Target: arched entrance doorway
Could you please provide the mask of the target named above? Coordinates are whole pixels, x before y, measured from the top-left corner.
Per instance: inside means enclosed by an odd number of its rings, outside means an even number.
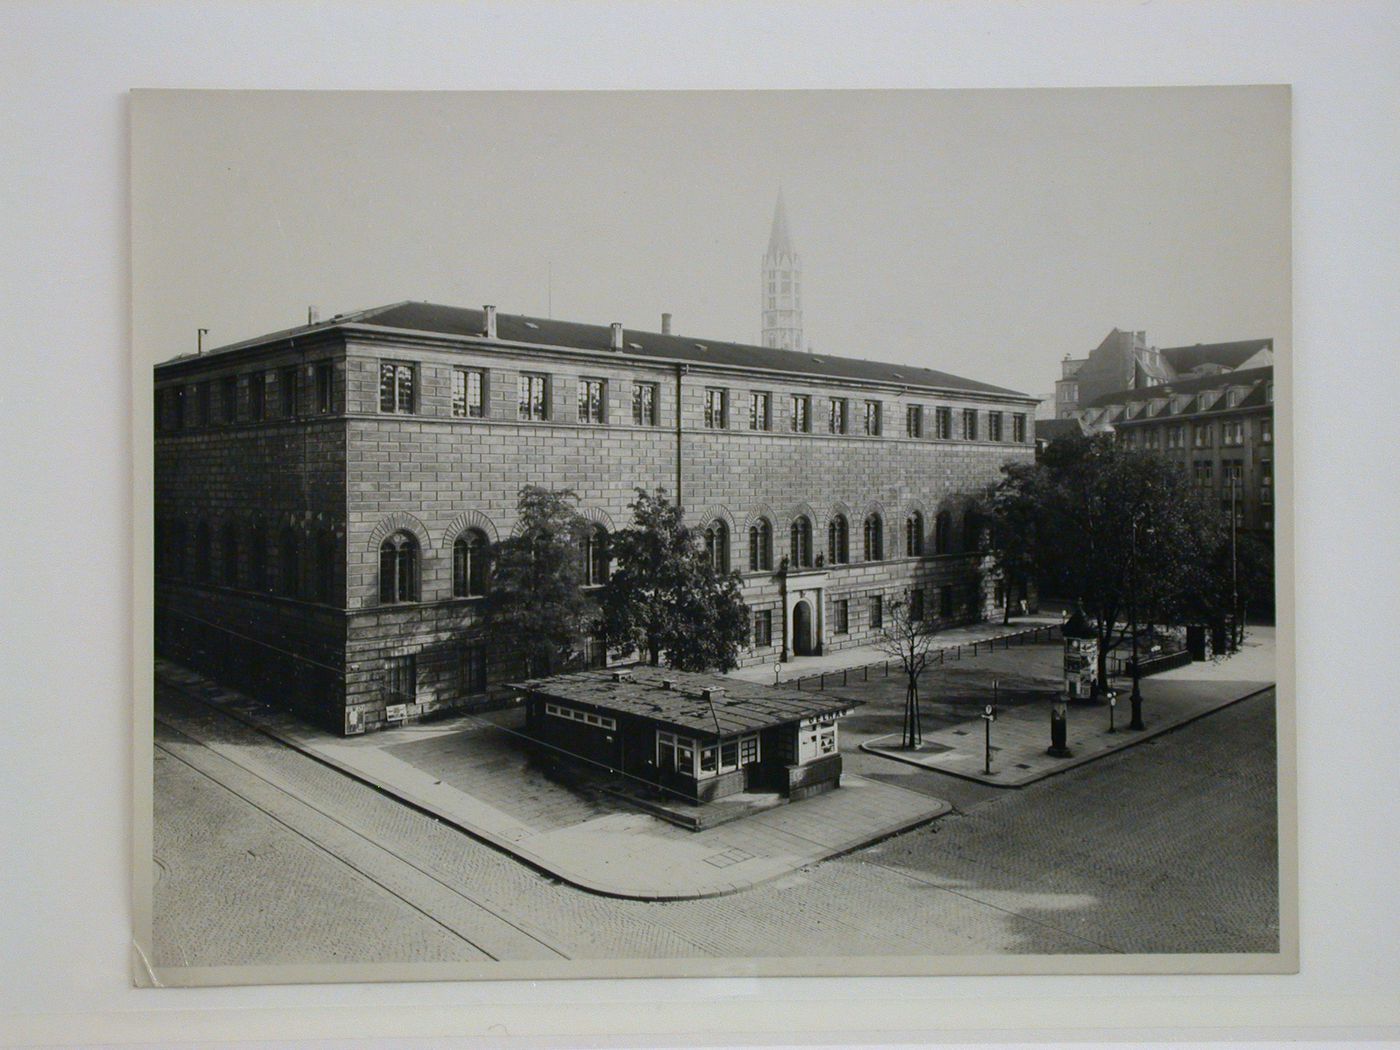
[[[794,655],[801,656],[812,655],[815,650],[813,635],[813,621],[810,603],[804,600],[796,603],[793,610],[793,649]]]

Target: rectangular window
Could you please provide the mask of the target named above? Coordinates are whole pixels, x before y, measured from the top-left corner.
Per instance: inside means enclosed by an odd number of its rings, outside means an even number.
[[[739,765],[748,765],[758,762],[760,758],[759,739],[757,735],[744,737],[740,740],[739,755]]]
[[[485,378],[482,370],[470,369],[454,369],[452,377],[452,395],[451,408],[452,416],[456,418],[485,418]]]
[[[412,654],[400,656],[388,657],[385,662],[385,683],[386,703],[416,703],[416,657]]]
[[[1259,500],[1261,504],[1272,505],[1272,461],[1266,459],[1259,462],[1259,477],[1260,491]]]
[[[792,395],[791,400],[791,414],[790,427],[793,432],[805,433],[810,431],[810,398],[805,395]]]
[[[548,420],[548,384],[546,375],[524,373],[518,377],[518,416],[519,420],[542,421]]]
[[[634,382],[632,394],[632,408],[633,424],[639,426],[656,426],[658,422],[658,388],[656,383]]]
[[[870,436],[875,436],[881,434],[881,407],[880,402],[867,400],[864,404],[863,433]]]
[[[977,416],[977,411],[973,409],[964,409],[962,412],[962,419],[963,429],[962,436],[964,440],[977,440],[978,435]]]
[[[579,710],[570,707],[546,703],[545,710],[547,715],[581,723],[610,731],[616,730],[616,722],[613,718]],[[659,738],[670,734],[658,733]],[[671,737],[672,742],[684,738],[677,738]],[[682,741],[688,745],[690,741]]]
[[[219,421],[225,425],[233,424],[236,420],[237,410],[237,376],[227,376],[220,379],[219,414]]]
[[[329,361],[324,361],[316,364],[314,369],[315,385],[316,411],[320,414],[330,414],[333,409],[333,387],[334,365]]]
[[[1025,443],[1027,439],[1027,418],[1025,414],[1018,413],[1013,416],[1013,442],[1018,443]]]
[[[767,647],[772,645],[772,613],[770,609],[754,612],[753,631],[753,643],[755,647]]]
[[[1197,461],[1194,465],[1195,483],[1199,486],[1207,488],[1213,486],[1213,464],[1209,461]]]
[[[1156,449],[1160,447],[1160,432],[1157,428],[1153,428],[1146,431],[1146,447],[1150,449]]]
[[[385,361],[380,363],[380,412],[405,414],[414,412],[415,392],[415,370],[413,365],[406,363]]]
[[[248,399],[249,415],[251,420],[257,422],[264,420],[266,413],[267,396],[266,392],[267,384],[267,372],[256,372],[249,376],[249,392]]]
[[[1272,444],[1272,420],[1267,418],[1260,420],[1260,440],[1262,444]]]
[[[883,625],[883,596],[876,595],[871,598],[870,619],[870,625],[872,629],[880,629]]]
[[[942,440],[950,440],[952,436],[952,410],[948,407],[936,407],[935,412],[935,437]]]
[[[749,426],[750,430],[767,431],[771,429],[771,406],[770,395],[766,392],[752,392],[750,398],[750,411]]]
[[[842,398],[831,398],[829,404],[829,413],[828,428],[830,433],[837,434],[844,434],[847,430],[847,401]]]
[[[1243,464],[1241,460],[1224,460],[1221,464],[1221,482],[1228,489],[1231,484],[1240,485],[1243,480]]]
[[[911,622],[918,622],[923,621],[925,617],[924,602],[924,594],[922,589],[916,588],[910,591],[909,602],[909,618]]]
[[[578,423],[599,424],[604,423],[605,389],[604,381],[599,379],[581,379],[578,384]]]
[[[196,425],[202,427],[210,426],[211,420],[212,383],[206,380],[199,383],[196,389]]]
[[[1197,424],[1194,429],[1194,443],[1196,448],[1204,448],[1213,446],[1213,426],[1210,424]]]
[[[988,440],[998,442],[1003,441],[1003,414],[1000,412],[988,412]]]
[[[485,692],[487,687],[486,647],[480,644],[469,644],[462,647],[460,663],[460,686],[463,695],[479,694]]]
[[[923,413],[922,406],[916,405],[909,405],[906,410],[906,433],[909,438],[922,438],[923,426]]]
[[[280,413],[283,418],[290,418],[296,415],[297,407],[297,369],[293,367],[279,369]]]
[[[1184,448],[1184,427],[1179,424],[1168,429],[1168,448],[1175,449],[1179,449]]]
[[[726,425],[726,390],[719,388],[706,388],[705,395],[704,424],[707,429],[723,429]]]
[[[1227,421],[1222,424],[1222,445],[1229,447],[1239,446],[1243,444],[1243,421]]]

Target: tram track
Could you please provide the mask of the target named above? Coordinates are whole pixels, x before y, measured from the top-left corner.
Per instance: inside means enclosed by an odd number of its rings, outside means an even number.
[[[535,958],[570,958],[565,951],[502,912],[336,814],[332,810],[286,788],[264,772],[201,739],[193,727],[179,718],[157,714],[156,723],[177,739],[173,742],[155,741],[155,749],[212,782],[307,844],[350,870],[461,941],[489,960]]]

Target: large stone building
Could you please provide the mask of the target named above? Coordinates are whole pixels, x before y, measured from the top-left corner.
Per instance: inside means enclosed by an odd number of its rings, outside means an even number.
[[[1054,416],[1058,419],[1072,418],[1105,395],[1159,385],[1175,379],[1188,379],[1240,368],[1259,367],[1272,364],[1272,339],[1267,339],[1163,348],[1148,345],[1145,331],[1124,331],[1114,328],[1086,358],[1065,357],[1061,364],[1061,376],[1056,383]]]
[[[1033,458],[1032,397],[924,368],[513,315],[403,301],[164,362],[155,369],[156,635],[159,648],[344,732],[357,732],[446,707],[475,704],[520,669],[484,645],[479,632],[491,545],[515,529],[517,495],[524,484],[574,489],[597,531],[587,570],[596,585],[607,573],[605,533],[627,524],[635,487],[664,487],[680,501],[718,564],[741,570],[755,634],[744,662],[769,662],[864,643],[877,631],[887,603],[909,587],[925,613],[950,622],[981,618],[1007,597],[986,572],[968,496],[996,478],[1003,462]]]

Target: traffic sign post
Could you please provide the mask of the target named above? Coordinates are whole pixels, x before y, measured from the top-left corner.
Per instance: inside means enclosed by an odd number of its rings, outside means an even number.
[[[997,707],[995,702],[998,694],[998,682],[994,679],[994,699],[993,703],[985,705],[982,717],[984,721],[985,739],[984,766],[984,774],[989,776],[991,772],[990,763],[991,748],[990,743],[990,726],[997,718]]]
[[[1113,690],[1108,690],[1107,696],[1110,714],[1110,723],[1108,733],[1115,733],[1114,717],[1117,698],[1117,692]]]

